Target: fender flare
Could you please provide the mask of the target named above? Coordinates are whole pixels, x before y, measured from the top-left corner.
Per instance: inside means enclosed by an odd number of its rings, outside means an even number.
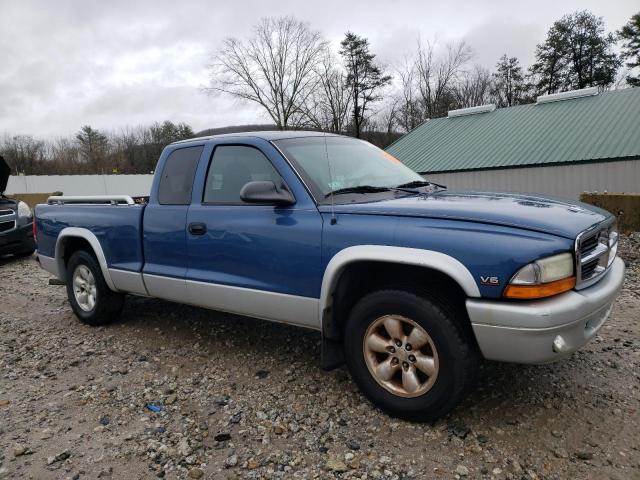
[[[319,315],[321,330],[323,326],[324,312],[331,304],[331,295],[341,274],[348,265],[360,261],[371,261],[418,266],[437,270],[451,277],[462,289],[468,297],[480,297],[480,293],[476,282],[467,268],[458,260],[441,252],[412,248],[378,245],[361,245],[346,248],[335,254],[326,267],[322,282],[319,306]]]
[[[85,228],[71,227],[65,227],[59,234],[56,242],[55,251],[55,256],[57,263],[59,276],[62,280],[66,275],[66,267],[64,263],[64,253],[66,240],[70,238],[81,238],[87,241],[93,249],[101,269],[105,281],[110,289],[114,291],[118,291],[112,280],[103,250],[97,237],[89,230]]]

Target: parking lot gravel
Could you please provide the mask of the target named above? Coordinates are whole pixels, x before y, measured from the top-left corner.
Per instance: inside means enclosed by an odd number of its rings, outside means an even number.
[[[151,299],[128,297],[121,321],[107,327],[93,328],[81,324],[70,311],[64,287],[49,284],[49,274],[38,268],[35,259],[0,258],[0,478],[65,479],[102,478],[126,479],[149,478],[296,478],[393,479],[431,478],[560,479],[640,479],[640,245],[640,233],[621,237],[621,254],[628,266],[625,285],[608,322],[593,342],[563,362],[544,366],[525,366],[484,362],[478,387],[451,415],[432,424],[411,423],[391,418],[372,406],[358,391],[344,368],[326,372],[320,369],[319,333]]]

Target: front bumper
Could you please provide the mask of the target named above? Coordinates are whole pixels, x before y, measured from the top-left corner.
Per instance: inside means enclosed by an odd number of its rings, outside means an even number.
[[[624,263],[620,258],[616,258],[609,270],[596,284],[583,290],[566,292],[551,298],[525,302],[491,301],[468,299],[466,305],[476,339],[484,357],[491,360],[531,364],[540,364],[552,362],[568,356],[589,342],[598,332],[610,314],[614,302],[623,284],[625,269]]]
[[[33,237],[33,228],[31,222],[26,225],[20,226],[7,232],[0,233],[0,255],[26,252],[27,251],[34,250],[36,247]]]

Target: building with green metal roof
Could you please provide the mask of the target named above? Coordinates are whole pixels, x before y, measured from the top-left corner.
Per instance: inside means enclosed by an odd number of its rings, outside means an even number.
[[[583,191],[640,192],[640,87],[600,93],[594,88],[581,90],[539,97],[536,103],[499,109],[491,105],[451,111],[447,117],[428,120],[389,146],[388,152],[430,180],[448,185],[450,189],[534,192],[577,198]]]

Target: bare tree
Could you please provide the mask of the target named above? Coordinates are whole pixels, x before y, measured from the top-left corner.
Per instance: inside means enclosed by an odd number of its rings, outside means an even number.
[[[387,135],[392,135],[398,122],[397,122],[399,111],[400,99],[396,97],[390,96],[389,97],[382,109],[378,112],[378,116],[380,125],[384,130]]]
[[[80,153],[77,141],[73,138],[59,138],[49,142],[48,157],[41,162],[38,169],[34,174],[67,174],[96,173],[91,171],[87,171],[87,164],[80,161]]]
[[[264,18],[254,27],[252,37],[245,41],[235,38],[225,39],[221,48],[214,56],[214,62],[211,68],[211,91],[223,92],[240,99],[256,103],[263,107],[279,129],[294,127],[303,117],[301,107],[312,92],[318,81],[316,68],[326,45],[319,32],[310,30],[307,24],[288,16],[276,18]]]
[[[451,43],[446,46],[444,55],[436,55],[435,44],[429,42],[425,45],[419,42],[416,64],[417,74],[417,84],[424,114],[428,118],[433,118],[444,116],[455,101],[455,87],[465,64],[472,58],[473,52],[466,42],[462,41],[457,43]]]
[[[338,133],[345,132],[348,124],[352,98],[351,91],[346,84],[346,77],[337,59],[330,50],[326,49],[316,71],[318,78],[317,86],[309,97],[304,107],[304,114],[310,127]]]
[[[456,108],[465,108],[477,106],[489,103],[490,99],[491,85],[491,74],[488,70],[479,65],[475,65],[470,71],[466,71],[462,73],[455,87]]]
[[[139,155],[138,148],[140,140],[139,133],[140,129],[136,129],[129,127],[121,128],[119,135],[114,135],[111,141],[114,145],[115,151],[118,155],[118,171],[122,173],[128,173],[134,169]]]
[[[45,143],[28,135],[18,135],[12,136],[6,135],[0,147],[0,153],[6,159],[14,174],[18,173],[33,174],[36,166],[45,156]]]
[[[415,59],[405,58],[402,66],[396,69],[396,77],[400,82],[400,88],[399,99],[397,107],[396,120],[399,127],[406,132],[410,131],[420,124],[424,120],[424,116],[418,96],[417,77],[417,68]]]

